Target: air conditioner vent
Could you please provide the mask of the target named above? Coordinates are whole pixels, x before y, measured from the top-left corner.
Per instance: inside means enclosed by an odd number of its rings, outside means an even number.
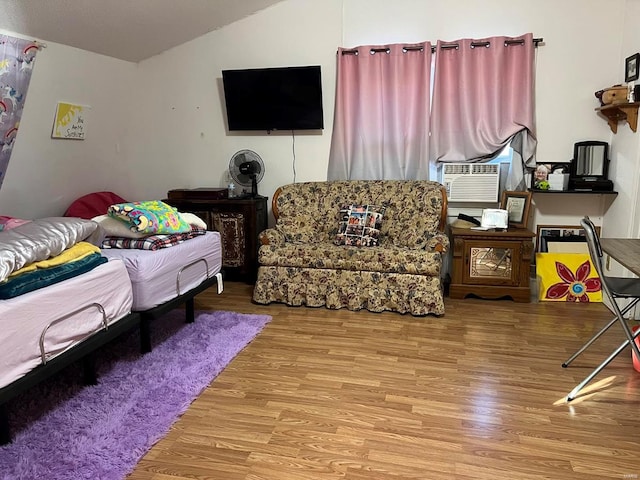
[[[499,164],[475,163],[452,163],[448,164],[444,164],[442,170],[442,182],[446,189],[449,201],[468,202],[495,202],[498,200],[500,169]]]

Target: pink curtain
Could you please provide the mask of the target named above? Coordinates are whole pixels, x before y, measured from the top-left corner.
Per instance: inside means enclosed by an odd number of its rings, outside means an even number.
[[[533,167],[535,163],[534,155],[536,146],[534,119],[534,48],[533,37],[531,33],[516,37],[494,37],[478,40],[464,39],[453,42],[437,41],[431,120],[431,156],[437,162],[457,162],[476,161],[493,157],[509,143],[515,151],[507,185],[508,190],[521,190],[526,188],[524,184],[524,166]]]
[[[383,179],[429,179],[429,122],[431,67],[432,51],[430,42],[424,43],[409,45],[362,46],[352,49],[339,48],[337,55],[337,79],[335,113],[328,172],[328,180]]]
[[[16,38],[5,35],[0,35],[0,187],[1,187],[6,173],[18,130],[38,46],[35,42]]]

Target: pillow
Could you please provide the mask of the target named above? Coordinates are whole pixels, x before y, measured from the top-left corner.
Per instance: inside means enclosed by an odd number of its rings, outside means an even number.
[[[26,220],[8,216],[0,216],[0,231],[9,230],[16,227],[30,222],[32,220]]]
[[[98,223],[103,230],[105,236],[110,236],[128,238],[143,238],[148,235],[130,230],[128,224],[121,220],[104,215],[96,216],[92,220]]]
[[[188,212],[179,212],[180,215],[188,224],[196,226],[206,230],[208,228],[206,222],[195,214]]]
[[[92,221],[78,218],[66,217],[48,217],[31,221],[1,233],[0,264],[0,282],[5,280],[11,273],[33,262],[44,260],[50,257],[58,255],[66,249],[91,236],[98,229],[98,224]]]
[[[77,217],[85,219],[90,219],[96,216],[106,214],[108,207],[114,204],[127,202],[127,200],[112,192],[106,191],[96,192],[85,195],[75,200],[64,213],[64,217]]]
[[[372,205],[347,205],[340,208],[340,220],[336,237],[334,241],[335,245],[366,246],[377,246],[378,244],[380,230],[384,213],[384,208],[380,209]]]
[[[182,233],[190,231],[191,227],[180,215],[176,209],[159,200],[147,201],[126,203],[111,205],[108,210],[108,216],[124,221],[132,232],[148,234],[159,234]]]

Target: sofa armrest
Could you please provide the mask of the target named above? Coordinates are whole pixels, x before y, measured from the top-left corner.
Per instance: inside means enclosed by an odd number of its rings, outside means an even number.
[[[285,237],[284,234],[275,228],[269,228],[259,233],[259,240],[261,245],[284,245],[285,241]]]
[[[437,251],[444,253],[449,250],[450,242],[448,236],[443,232],[437,232],[429,239],[424,249],[429,249]]]

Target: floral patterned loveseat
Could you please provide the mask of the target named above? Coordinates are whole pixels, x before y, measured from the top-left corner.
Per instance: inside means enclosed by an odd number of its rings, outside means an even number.
[[[276,225],[260,233],[259,269],[252,299],[257,303],[281,302],[290,305],[325,306],[332,309],[347,308],[351,310],[367,309],[374,312],[393,311],[415,315],[444,315],[443,288],[441,274],[443,256],[450,244],[444,232],[447,205],[445,189],[440,183],[429,181],[357,181],[297,182],[280,187],[273,196],[273,209]],[[337,246],[338,230],[341,221],[359,230],[357,211],[363,211],[362,206],[366,206],[382,215],[377,224],[371,218],[371,234],[375,241],[359,241]],[[377,240],[377,246],[355,246],[375,244]]]

